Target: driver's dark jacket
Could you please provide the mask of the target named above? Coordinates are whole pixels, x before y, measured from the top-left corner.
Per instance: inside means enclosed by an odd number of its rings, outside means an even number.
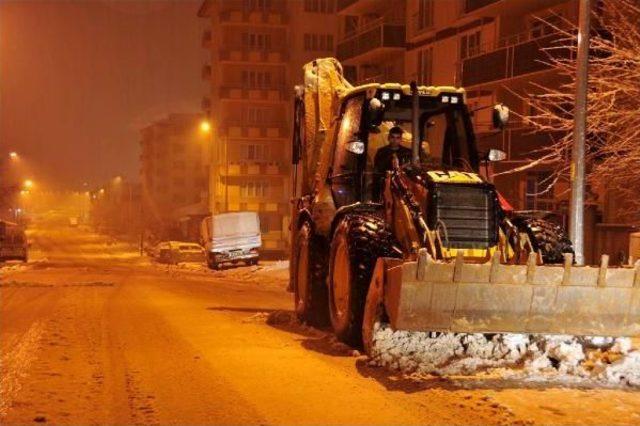
[[[412,152],[408,147],[400,146],[394,150],[389,144],[377,150],[374,159],[374,170],[375,174],[373,180],[372,197],[376,201],[380,199],[381,188],[384,180],[384,176],[386,171],[392,170],[393,166],[392,162],[394,153],[398,158],[399,164],[401,165],[411,162]]]

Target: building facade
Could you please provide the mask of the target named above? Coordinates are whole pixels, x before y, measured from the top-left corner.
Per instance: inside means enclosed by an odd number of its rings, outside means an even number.
[[[406,0],[390,0],[384,1],[372,0],[339,0],[337,12],[342,18],[339,27],[339,39],[335,55],[345,68],[345,75],[350,82],[357,84],[382,81],[401,81],[404,77],[404,57],[406,42]]]
[[[141,231],[141,199],[141,184],[127,181],[121,177],[116,177],[104,183],[100,188],[85,194],[81,193],[76,197],[76,204],[87,198],[90,203],[90,207],[88,212],[84,212],[82,208],[77,209],[80,211],[79,217],[80,221],[84,220],[83,216],[88,213],[94,228],[107,235],[116,235],[133,240],[138,239]]]
[[[564,83],[563,78],[546,64],[546,54],[543,49],[552,46],[562,38],[561,30],[577,23],[579,6],[576,0],[509,1],[505,0],[464,0],[443,2],[435,0],[407,0],[407,48],[405,58],[406,80],[416,79],[424,84],[462,86],[467,90],[470,109],[475,110],[474,123],[480,150],[486,151],[490,148],[499,148],[507,153],[507,160],[494,166],[494,172],[511,170],[529,163],[536,155],[531,153],[550,143],[559,135],[552,132],[537,132],[525,125],[516,117],[536,114],[527,100],[527,96],[540,92],[538,86],[554,88]],[[545,210],[557,213],[560,220],[568,227],[570,182],[562,180],[549,187],[554,164],[542,163],[524,172],[500,176],[495,179],[495,183],[504,196],[519,210]],[[626,256],[630,227],[621,223],[615,207],[615,195],[609,190],[589,188],[585,216],[585,260],[592,263],[598,262],[601,253],[610,253],[615,262],[622,261]],[[504,103],[515,113],[509,126],[505,131],[495,131],[491,125],[491,104]],[[594,9],[602,7],[601,2],[593,2]]]
[[[208,22],[202,38],[203,47],[209,51],[209,62],[203,65],[202,76],[210,85],[210,91],[203,100],[203,107],[212,125],[213,162],[210,194],[216,212],[239,211],[256,211],[260,214],[264,251],[284,253],[288,242],[290,178],[292,94],[294,85],[302,83],[302,65],[316,57],[333,56],[335,50],[337,23],[334,0],[204,0],[197,15]]]
[[[176,238],[198,240],[193,231],[193,226],[189,227],[192,231],[187,234],[181,231],[180,223],[187,221],[198,222],[207,212],[206,196],[207,192],[207,165],[205,159],[208,153],[209,135],[203,132],[200,127],[203,119],[202,114],[172,114],[151,124],[141,130],[140,151],[140,175],[142,187],[143,216],[148,228],[159,239]]]

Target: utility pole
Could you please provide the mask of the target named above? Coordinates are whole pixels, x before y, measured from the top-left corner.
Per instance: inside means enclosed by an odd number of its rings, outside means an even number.
[[[574,124],[572,157],[570,170],[572,186],[570,212],[570,238],[573,243],[575,254],[575,260],[578,265],[584,265],[584,209],[585,187],[585,149],[587,105],[588,71],[590,23],[590,15],[591,11],[590,0],[579,0],[579,23],[576,80],[576,95],[574,113],[575,126]]]

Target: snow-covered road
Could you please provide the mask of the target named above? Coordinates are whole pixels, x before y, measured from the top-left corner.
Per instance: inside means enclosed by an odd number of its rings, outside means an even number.
[[[137,258],[134,248],[112,242],[82,229],[53,229],[43,225],[33,231],[34,261],[29,265],[0,268],[0,343],[2,368],[0,379],[0,424],[41,422],[76,424],[496,424],[640,424],[640,391],[632,389],[612,389],[577,384],[536,382],[485,375],[440,377],[436,376],[406,377],[386,368],[371,366],[367,359],[333,339],[329,333],[300,325],[292,318],[290,294],[285,292],[287,281],[286,263],[274,263],[215,272],[193,265],[166,267]]]

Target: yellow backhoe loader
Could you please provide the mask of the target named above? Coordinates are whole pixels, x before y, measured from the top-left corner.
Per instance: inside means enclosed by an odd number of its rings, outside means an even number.
[[[464,89],[377,82],[354,87],[344,79],[340,63],[331,57],[314,61],[304,66],[304,85],[296,87],[293,145],[293,154],[290,289],[294,294],[296,313],[301,320],[315,324],[330,322],[338,338],[371,351],[374,324],[387,323],[396,330],[474,333],[532,333],[595,336],[640,336],[640,262],[628,267],[609,268],[606,255],[598,267],[574,266],[572,246],[561,227],[536,215],[517,213],[480,171],[485,162],[503,159],[503,151],[478,152]],[[394,154],[391,169],[381,171],[374,163],[376,151],[386,144],[389,128],[400,127],[411,150],[410,161],[403,162]],[[497,104],[494,109],[494,126],[503,127],[508,117],[508,108]]]

